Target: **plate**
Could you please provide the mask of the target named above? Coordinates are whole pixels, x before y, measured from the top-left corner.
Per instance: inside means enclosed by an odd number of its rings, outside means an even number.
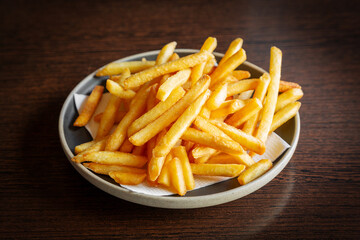
[[[185,196],[172,195],[166,196],[155,196],[134,192],[124,188],[113,181],[110,177],[96,174],[86,168],[81,164],[72,162],[71,159],[74,155],[74,149],[76,145],[92,140],[91,136],[84,127],[80,128],[71,126],[78,115],[74,101],[74,93],[89,95],[95,85],[101,84],[105,86],[107,77],[94,77],[97,70],[85,78],[74,88],[65,101],[62,108],[59,119],[59,130],[60,140],[64,151],[69,161],[76,170],[88,181],[100,189],[108,193],[124,200],[143,205],[162,208],[183,209],[198,208],[212,206],[232,201],[245,196],[257,190],[265,185],[278,175],[287,164],[291,158],[297,146],[300,130],[300,118],[299,114],[275,131],[291,146],[275,161],[272,169],[262,176],[246,185],[240,186],[236,178],[232,179],[209,186],[188,192]],[[134,55],[117,60],[116,62],[133,61],[144,59],[155,60],[160,51],[151,51]],[[246,61],[238,69],[249,71],[254,78],[259,77],[266,71],[251,63]],[[176,52],[181,56],[188,55],[199,51],[191,49],[177,49]],[[214,56],[219,60],[224,55],[214,52]]]

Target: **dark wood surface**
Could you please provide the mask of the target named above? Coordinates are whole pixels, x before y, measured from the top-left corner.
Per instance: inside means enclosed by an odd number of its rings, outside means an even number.
[[[71,239],[148,238],[207,239],[285,239],[289,238],[346,239],[360,237],[360,97],[360,18],[358,1],[336,1],[130,1],[126,2],[114,1],[31,1],[2,1],[0,8],[0,67],[1,71],[0,110],[0,239]],[[78,82],[97,68],[109,62],[132,54],[161,48],[165,43],[176,40],[179,48],[199,48],[208,36],[218,37],[218,52],[223,52],[234,38],[243,37],[248,60],[268,70],[270,46],[275,45],[284,51],[282,78],[300,83],[305,93],[301,109],[301,136],[295,154],[285,169],[269,184],[252,194],[232,202],[202,209],[180,210],[157,209],[134,204],[114,197],[96,188],[79,175],[69,163],[61,148],[58,133],[58,117],[65,98]]]

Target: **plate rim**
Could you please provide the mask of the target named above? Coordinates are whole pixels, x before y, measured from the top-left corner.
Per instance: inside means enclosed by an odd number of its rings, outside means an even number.
[[[239,186],[235,188],[222,192],[199,196],[176,196],[172,195],[162,196],[157,196],[134,192],[119,185],[116,185],[105,180],[86,168],[80,163],[74,163],[71,159],[74,155],[67,144],[64,131],[64,124],[65,110],[70,103],[75,93],[93,77],[97,71],[107,65],[107,64],[88,75],[76,85],[66,98],[63,104],[60,112],[58,125],[60,141],[64,152],[72,166],[89,182],[102,190],[114,196],[127,201],[147,206],[172,209],[186,209],[207,207],[227,203],[246,196],[251,193],[256,191],[271,181],[283,170],[290,160],[294,153],[298,143],[300,132],[300,115],[298,112],[295,117],[295,129],[294,136],[290,145],[284,154],[268,172],[251,182],[243,186]],[[112,62],[124,62],[154,54],[158,54],[161,50],[154,50],[128,56]],[[246,61],[242,64],[261,72],[267,72],[253,63]],[[176,49],[175,53],[189,53],[200,52],[197,49]],[[212,52],[217,57],[223,57],[224,53]]]

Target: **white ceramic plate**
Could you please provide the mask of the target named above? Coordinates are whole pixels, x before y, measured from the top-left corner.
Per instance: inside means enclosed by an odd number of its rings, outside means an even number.
[[[93,140],[85,128],[81,128],[73,127],[72,124],[78,115],[75,105],[73,97],[75,93],[84,94],[89,94],[95,85],[101,84],[105,86],[106,77],[95,77],[95,71],[82,80],[72,91],[68,96],[63,105],[59,119],[59,132],[61,144],[66,155],[73,167],[86,179],[97,187],[106,192],[122,199],[139,204],[155,207],[181,209],[206,207],[221,204],[235,200],[245,196],[257,190],[265,185],[278,175],[287,164],[291,158],[297,145],[300,131],[300,118],[298,114],[275,132],[292,146],[284,152],[274,163],[273,168],[261,177],[244,186],[240,186],[235,178],[196,190],[190,191],[183,197],[177,195],[163,196],[155,196],[133,192],[122,187],[113,181],[110,177],[96,174],[86,168],[80,164],[72,162],[71,159],[74,155],[74,149],[76,145]],[[117,62],[141,60],[144,57],[149,60],[155,60],[159,51],[152,51],[130,56],[116,61]],[[253,78],[260,77],[265,71],[253,64],[245,62],[238,68],[244,70],[248,70]],[[176,52],[181,56],[187,55],[198,51],[197,50],[187,49],[177,49]],[[219,59],[224,55],[219,53],[213,53]]]

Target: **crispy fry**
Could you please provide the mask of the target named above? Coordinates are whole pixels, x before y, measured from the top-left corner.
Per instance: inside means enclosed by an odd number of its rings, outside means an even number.
[[[120,147],[119,151],[121,152],[128,153],[129,153],[133,150],[134,146],[130,141],[126,138]]]
[[[292,82],[280,80],[279,92],[285,92],[289,90],[294,88],[298,88],[301,89],[301,86],[299,84]]]
[[[239,164],[191,164],[190,163],[193,174],[198,175],[216,176],[233,177],[239,176],[244,170],[245,169],[245,165]]]
[[[240,50],[228,59],[222,64],[219,64],[219,65],[216,69],[211,75],[212,80],[210,85],[210,89],[211,88],[221,79],[225,77],[234,70],[241,64],[246,60],[246,54],[244,50],[242,49],[240,49]]]
[[[121,172],[140,173],[146,173],[146,170],[144,169],[137,168],[124,166],[116,165],[111,165],[95,163],[83,163],[84,166],[89,169],[96,173],[100,174],[109,175],[110,172],[118,171]]]
[[[265,143],[260,140],[238,129],[223,122],[215,121],[210,119],[210,123],[220,128],[223,132],[229,136],[234,140],[247,149],[248,149],[261,155],[265,152]]]
[[[168,164],[173,157],[171,153],[169,153],[166,157],[164,163],[164,165],[159,176],[157,180],[157,182],[164,185],[168,187],[170,186],[170,176],[169,171]]]
[[[263,159],[254,164],[243,172],[242,172],[238,178],[240,185],[244,185],[250,182],[259,177],[265,173],[272,168],[272,163],[270,160],[266,159]]]
[[[225,100],[227,96],[227,88],[228,84],[226,83],[225,83],[218,86],[211,95],[206,103],[206,107],[210,110],[214,110],[218,108]]]
[[[232,96],[249,90],[253,90],[256,89],[257,85],[258,85],[259,79],[245,79],[247,80],[242,80],[237,82],[231,83],[229,83],[228,88],[227,97]]]
[[[181,163],[179,159],[175,157],[169,163],[169,172],[172,186],[173,186],[177,193],[181,196],[185,195],[186,193],[186,188],[183,171]]]
[[[301,103],[299,102],[292,102],[294,103],[290,103],[275,114],[274,116],[270,130],[270,132],[272,132],[276,130],[279,127],[296,115],[301,105]]]
[[[132,153],[135,155],[143,155],[145,152],[147,145],[145,144],[141,146],[135,146],[133,149]]]
[[[142,168],[147,162],[147,158],[146,157],[134,155],[129,153],[117,152],[101,151],[97,151],[99,152],[94,152],[86,153],[84,156],[85,161],[93,162],[98,163],[104,164],[121,165],[136,167]]]
[[[175,157],[179,158],[182,167],[185,183],[187,190],[193,190],[195,187],[195,181],[192,173],[190,164],[185,147],[183,146],[179,146],[174,148],[173,147],[172,151]]]
[[[239,70],[234,70],[231,74],[231,76],[235,77],[237,80],[241,80],[250,78],[251,76],[250,72],[249,71]]]
[[[232,156],[227,154],[222,153],[213,156],[206,161],[207,164],[239,164],[239,162],[236,158]]]
[[[211,111],[205,106],[204,105],[199,114],[199,115],[207,119],[211,118],[210,117]]]
[[[196,163],[204,163],[199,161],[200,158],[208,156],[213,156],[217,151],[218,150],[209,147],[199,146],[195,147],[191,150],[191,153],[194,158]],[[201,160],[204,161],[204,159]]]
[[[169,60],[173,53],[176,47],[177,43],[174,41],[167,44],[163,47],[158,55],[156,60],[155,65],[159,65],[165,63]]]
[[[112,178],[118,183],[124,185],[137,185],[141,183],[145,180],[146,176],[146,173],[139,173],[121,172],[116,171],[114,172],[110,172],[109,175]]]
[[[215,69],[216,59],[214,58],[210,58],[212,59],[209,59],[205,65],[203,72],[203,74],[207,74],[210,75]]]
[[[239,38],[236,38],[236,39],[232,41],[224,55],[224,56],[219,63],[219,65],[225,63],[227,60],[241,49],[243,44],[243,39]]]
[[[230,118],[225,121],[226,123],[235,127],[238,127],[250,118],[259,111],[262,107],[262,105],[259,99],[255,98],[253,98],[242,108],[233,114]]]
[[[80,112],[80,113],[73,125],[76,126],[81,127],[86,125],[92,116],[95,111],[97,106],[101,99],[103,93],[104,87],[102,86],[95,86],[95,87],[90,95],[87,99],[84,106]]]
[[[205,66],[207,63],[208,62],[203,62],[193,67],[191,74],[191,80],[193,86],[199,78],[203,75]],[[208,37],[201,48],[200,51],[206,51],[213,52],[217,45],[217,41],[216,38],[210,37]]]
[[[297,88],[293,88],[279,95],[278,98],[275,110],[275,113],[279,111],[281,109],[289,104],[298,100],[302,98],[303,94],[303,92],[302,90]]]
[[[207,51],[201,51],[201,52],[189,55],[181,58],[177,60],[159,65],[135,74],[131,76],[124,81],[122,86],[126,89],[129,89],[137,87],[153,79],[163,75],[185,69],[191,67],[208,60],[210,58],[215,57]]]
[[[84,156],[85,154],[98,151],[103,151],[105,148],[106,143],[107,139],[108,138],[103,138],[105,139],[100,140],[96,143],[92,145],[92,146],[88,148],[84,151],[77,155],[72,158],[72,161],[79,163],[85,161]]]
[[[78,154],[84,151],[92,146],[98,142],[100,141],[98,140],[91,140],[93,141],[86,142],[82,144],[76,146],[74,150],[75,150],[75,154]]]
[[[270,68],[270,72],[271,80],[269,84],[268,91],[265,104],[262,113],[262,118],[260,121],[259,126],[257,130],[256,137],[264,142],[266,142],[267,137],[269,133],[274,115],[278,94],[279,85],[281,72],[281,68],[282,54],[281,50],[275,47],[271,47]]]
[[[147,97],[149,93],[149,87],[145,84],[137,93],[134,99],[135,99],[134,104],[131,105],[131,107],[127,113],[118,125],[116,129],[110,136],[107,142],[105,150],[109,151],[114,151],[118,150],[121,145],[124,141],[127,133],[127,129],[135,119],[137,119],[143,112],[145,110]]]
[[[128,130],[128,136],[131,136],[149,124],[155,120],[169,109],[180,99],[184,96],[185,92],[182,88],[183,87],[179,87],[173,90],[173,91],[168,98],[164,102],[160,102],[143,115],[134,121],[130,126]]]
[[[96,76],[100,76],[115,75],[120,74],[127,68],[132,72],[130,73],[135,73],[146,69],[154,66],[155,65],[155,61],[130,61],[128,62],[114,62],[107,65],[102,69],[96,73]]]
[[[130,89],[126,90],[121,86],[117,83],[116,82],[109,79],[108,79],[106,83],[106,89],[113,95],[119,97],[117,98],[127,99],[131,99],[135,97],[136,93],[135,91],[131,90]]]
[[[126,114],[126,111],[122,110],[120,110],[115,113],[115,117],[114,124],[118,124],[121,120]],[[94,121],[100,123],[101,119],[103,115],[103,111],[102,113],[100,113],[94,116]]]
[[[189,69],[185,69],[178,72],[172,76],[168,78],[167,79],[159,88],[157,93],[156,98],[162,101],[165,101],[169,96],[173,90],[179,87],[185,83],[189,78],[191,73],[191,70]]]
[[[245,101],[238,99],[233,99],[235,100],[230,100],[226,101],[222,104],[221,104],[219,108],[211,112],[211,114],[210,118],[212,119],[216,119],[224,117],[227,117],[228,115],[233,113],[239,110],[245,106]]]
[[[154,121],[149,124],[144,128],[139,131],[135,134],[131,136],[129,140],[135,145],[139,146],[142,145],[148,141],[163,129],[168,126],[177,119],[194,100],[203,92],[208,88],[210,81],[209,75],[204,75],[178,102],[174,104],[172,108],[167,111]]]

